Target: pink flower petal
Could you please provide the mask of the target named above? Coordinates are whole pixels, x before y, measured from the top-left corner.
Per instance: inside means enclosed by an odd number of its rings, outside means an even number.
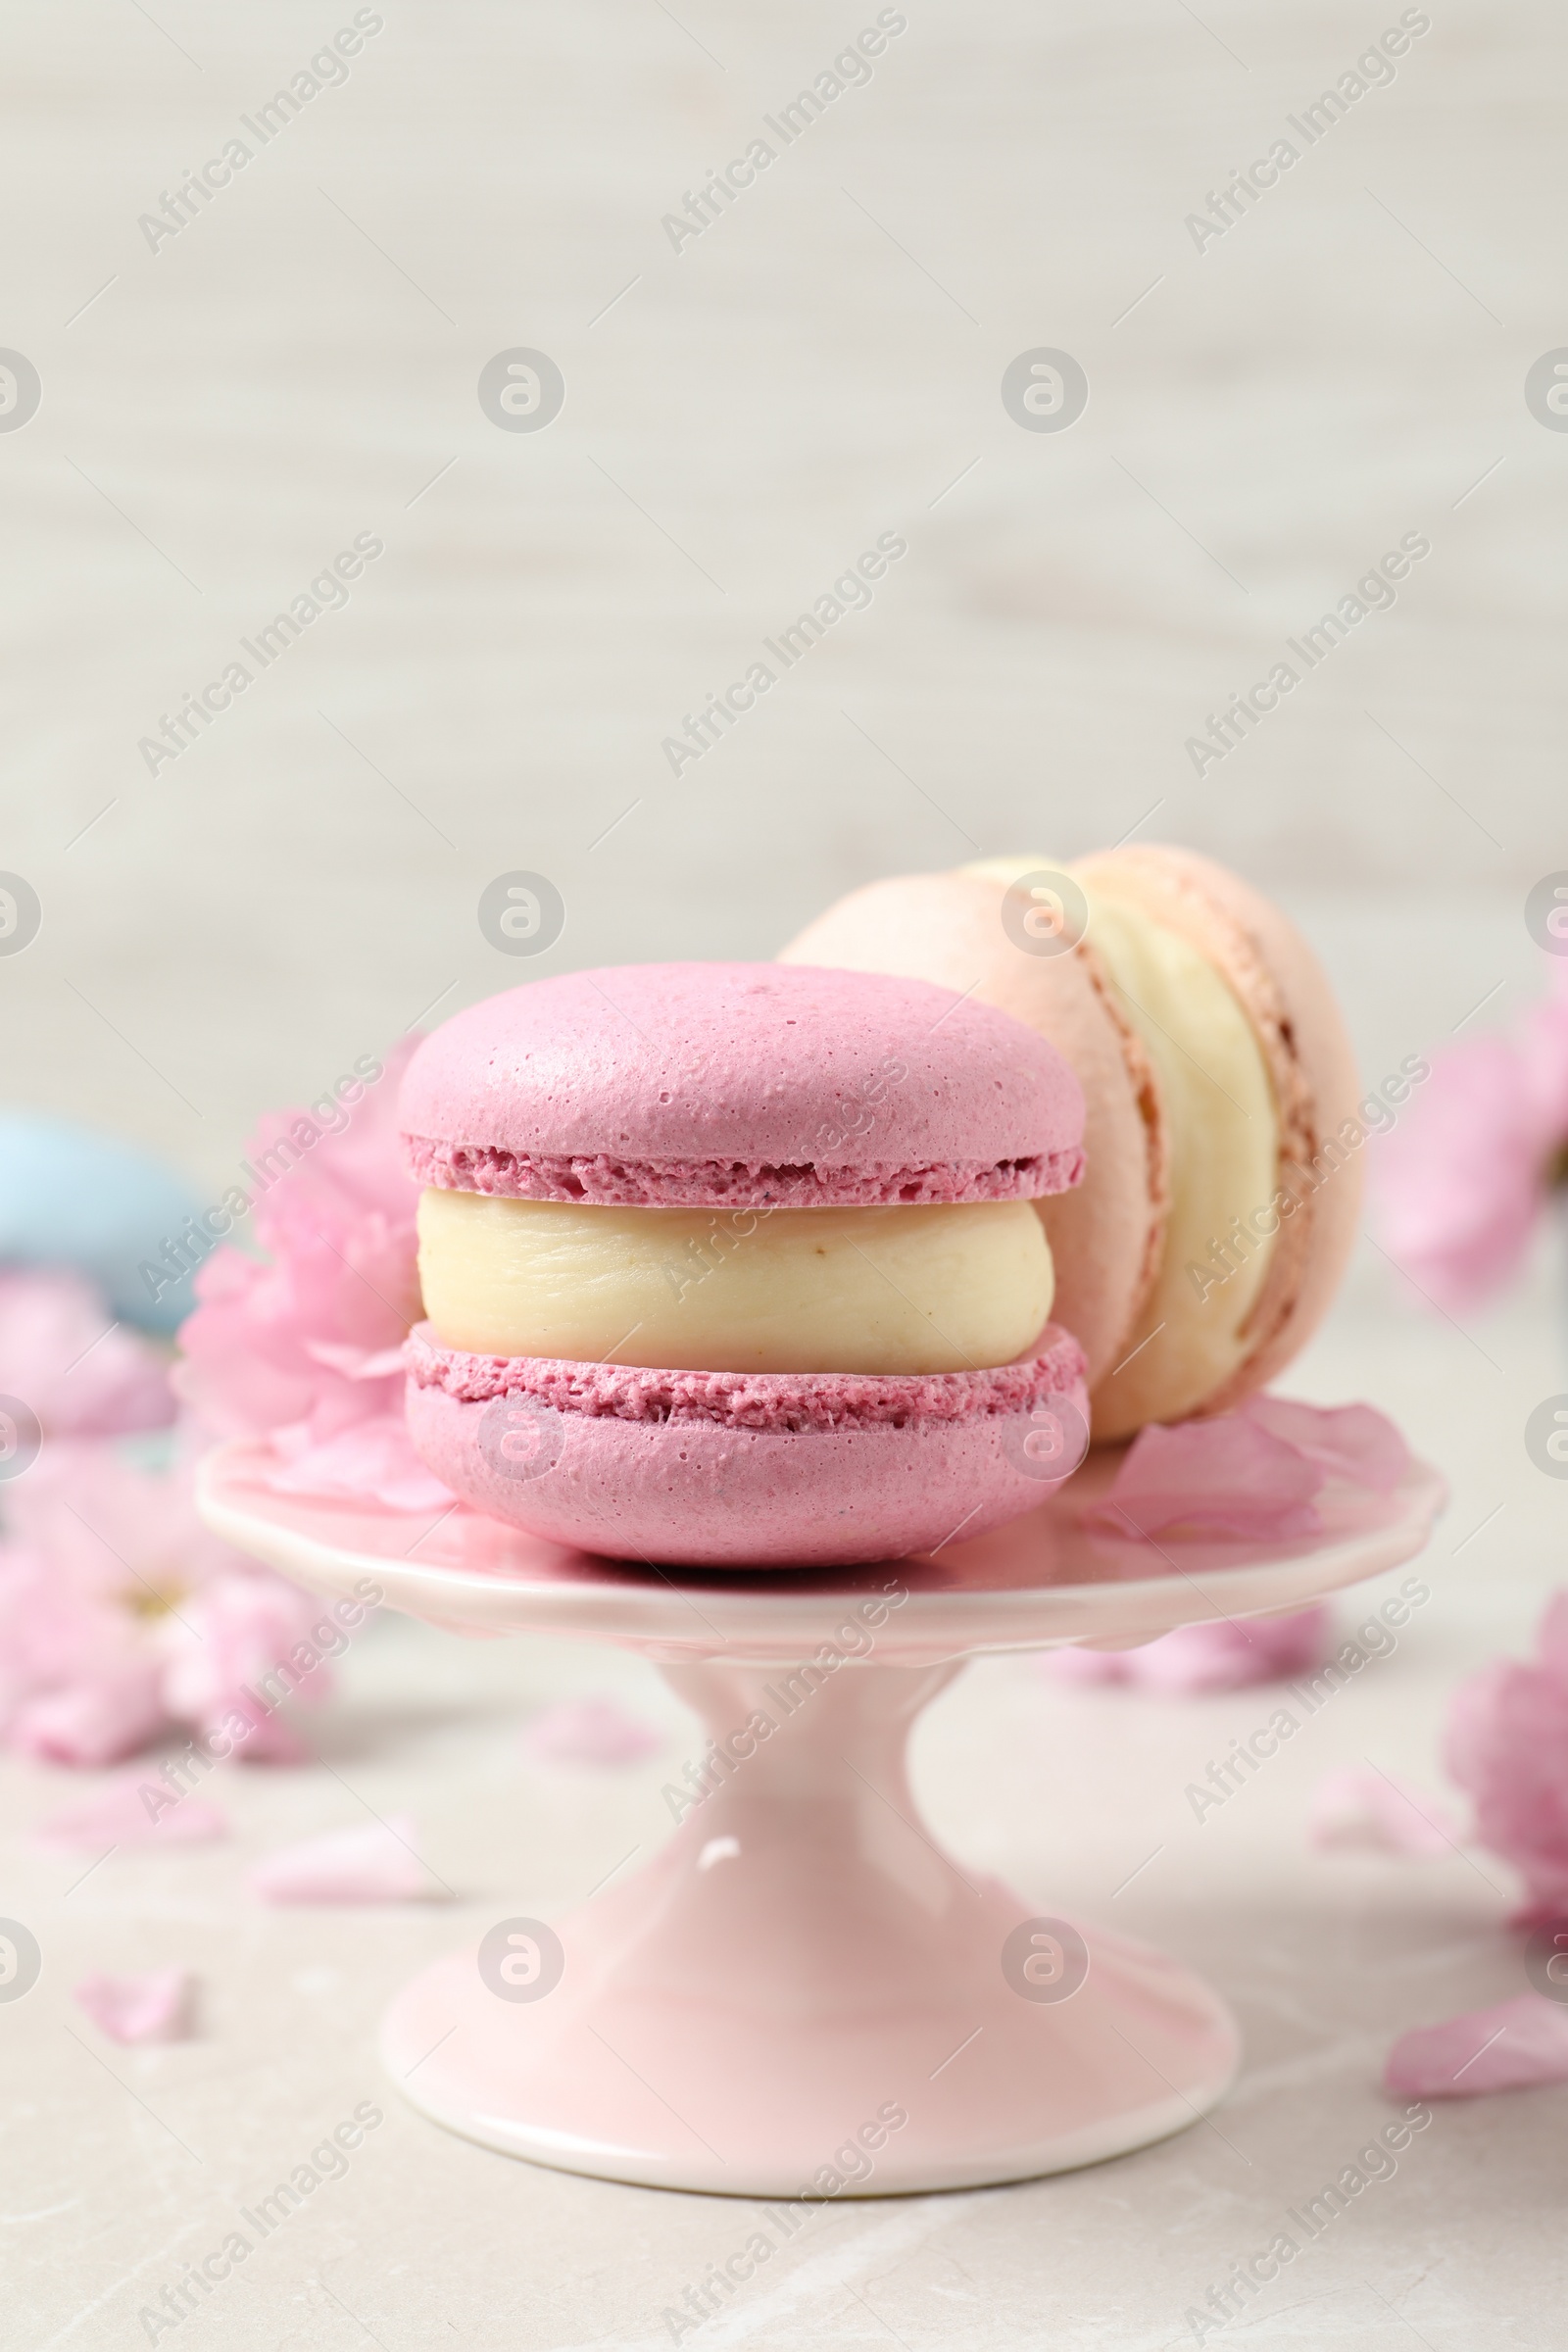
[[[48,1816],[32,1833],[36,1841],[54,1849],[101,1853],[114,1846],[206,1842],[228,1836],[227,1818],[218,1807],[195,1794],[180,1795],[151,1770],[121,1775],[105,1783],[90,1795]]]
[[[1404,2034],[1394,2044],[1385,2067],[1384,2087],[1395,2098],[1471,2097],[1490,2091],[1568,2082],[1568,2006],[1530,1990],[1498,2004]]]
[[[399,1410],[355,1422],[330,1439],[291,1453],[285,1464],[270,1474],[268,1483],[279,1492],[355,1499],[372,1499],[395,1509],[414,1511],[440,1510],[454,1500],[453,1494],[430,1474],[413,1448],[399,1403]]]
[[[663,1736],[612,1699],[593,1696],[554,1704],[529,1720],[520,1736],[525,1751],[539,1760],[613,1768],[631,1765],[664,1746]]]
[[[1327,1774],[1315,1788],[1309,1815],[1309,1838],[1317,1848],[1355,1847],[1422,1859],[1444,1859],[1456,1849],[1461,1828],[1445,1805],[1415,1785],[1370,1766],[1350,1766]]]
[[[189,2038],[195,1980],[188,1972],[175,1967],[133,1974],[92,1973],[74,1988],[74,1998],[104,2034],[120,2043],[168,2042]]]
[[[1071,1647],[1046,1653],[1040,1665],[1054,1678],[1085,1683],[1121,1682],[1166,1695],[1190,1695],[1247,1688],[1279,1680],[1318,1667],[1329,1653],[1334,1627],[1333,1613],[1325,1603],[1289,1615],[1195,1624],[1180,1628],[1142,1646],[1124,1651],[1092,1651]]]
[[[1396,1487],[1409,1466],[1409,1451],[1399,1431],[1386,1416],[1364,1402],[1329,1408],[1267,1395],[1250,1396],[1240,1409],[1242,1415],[1295,1447],[1328,1474],[1384,1494]]]
[[[429,1899],[433,1891],[431,1878],[413,1849],[416,1834],[414,1817],[401,1813],[379,1822],[318,1836],[276,1851],[257,1865],[250,1874],[251,1886],[264,1899],[274,1903],[344,1904]]]
[[[1324,1483],[1324,1471],[1298,1447],[1246,1416],[1233,1414],[1167,1427],[1152,1424],[1141,1431],[1124,1456],[1105,1498],[1086,1511],[1084,1518],[1102,1531],[1125,1538],[1216,1538],[1268,1544],[1316,1533],[1322,1524],[1311,1500]]]

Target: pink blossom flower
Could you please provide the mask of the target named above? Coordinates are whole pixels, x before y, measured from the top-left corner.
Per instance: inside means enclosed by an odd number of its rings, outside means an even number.
[[[1464,1309],[1499,1286],[1517,1268],[1553,1184],[1563,1180],[1563,1154],[1568,1143],[1568,959],[1553,964],[1553,994],[1530,1007],[1513,1033],[1492,1033],[1465,1040],[1434,1055],[1430,1077],[1414,1092],[1396,1129],[1375,1143],[1372,1163],[1373,1194],[1386,1246],[1398,1264],[1443,1308]]]
[[[269,1116],[247,1150],[249,1163],[263,1186],[254,1210],[255,1240],[270,1254],[266,1263],[231,1246],[219,1250],[195,1279],[199,1305],[180,1330],[184,1356],[174,1383],[209,1427],[222,1435],[269,1435],[294,1491],[368,1493],[396,1505],[416,1485],[412,1507],[446,1498],[390,1424],[402,1424],[402,1340],[419,1313],[415,1217],[418,1189],[403,1170],[396,1124],[396,1079],[418,1041],[410,1037],[388,1054],[384,1071],[332,1131],[307,1111]]]
[[[296,1727],[276,1703],[281,1688],[308,1703],[324,1695],[330,1674],[308,1641],[317,1606],[295,1588],[208,1536],[195,1514],[188,1462],[162,1476],[120,1457],[104,1437],[171,1422],[176,1386],[193,1413],[182,1433],[269,1435],[282,1482],[300,1492],[373,1495],[397,1508],[440,1507],[451,1498],[413,1454],[403,1423],[401,1343],[417,1310],[414,1184],[403,1174],[396,1133],[396,1075],[417,1041],[408,1040],[348,1106],[327,1096],[315,1109],[269,1117],[250,1147],[255,1238],[270,1261],[225,1247],[204,1268],[173,1387],[157,1351],[116,1325],[74,1273],[0,1273],[0,1391],[21,1398],[44,1430],[42,1455],[7,1485],[0,1555],[0,1740],[36,1756],[78,1765],[109,1765],[176,1729],[223,1734],[223,1749],[256,1760],[294,1760],[305,1752]]]
[[[309,1753],[289,1716],[278,1710],[275,1695],[286,1689],[291,1697],[312,1706],[327,1696],[332,1678],[310,1632],[321,1604],[278,1576],[247,1572],[217,1575],[195,1593],[166,1637],[167,1663],[162,1688],[170,1712],[204,1735],[222,1733],[235,1754],[251,1762],[298,1763]]]
[[[175,1408],[165,1360],[156,1348],[119,1323],[92,1285],[73,1270],[0,1268],[0,1393],[18,1397],[32,1410],[47,1437],[97,1437],[160,1428],[172,1420]]]
[[[1525,1920],[1568,1916],[1568,1590],[1550,1601],[1539,1626],[1539,1662],[1494,1661],[1458,1687],[1451,1702],[1444,1755],[1449,1774],[1473,1800],[1478,1840],[1519,1869],[1526,1883]]]
[[[211,1536],[196,1515],[188,1464],[161,1473],[138,1467],[106,1442],[78,1441],[49,1445],[31,1469],[6,1487],[7,1540],[0,1547],[0,1736],[12,1748],[62,1764],[100,1766],[120,1761],[167,1734],[236,1714],[259,1722],[236,1753],[273,1758],[298,1752],[296,1734],[255,1692],[255,1682],[306,1636],[317,1607],[310,1597]],[[302,1679],[307,1699],[324,1694],[324,1668]]]

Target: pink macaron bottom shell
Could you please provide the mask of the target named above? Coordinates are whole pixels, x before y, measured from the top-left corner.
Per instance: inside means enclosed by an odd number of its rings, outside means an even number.
[[[424,1325],[409,1340],[408,1424],[416,1447],[431,1472],[477,1509],[549,1539],[618,1559],[733,1569],[843,1566],[929,1551],[986,1532],[1037,1506],[1077,1465],[1089,1433],[1083,1356],[1074,1339],[1052,1325],[1017,1363],[973,1373],[929,1376],[713,1374],[478,1356],[439,1347]]]

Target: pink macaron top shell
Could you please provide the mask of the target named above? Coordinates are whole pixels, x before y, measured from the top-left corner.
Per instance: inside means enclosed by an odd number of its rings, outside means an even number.
[[[1026,1354],[1010,1363],[956,1373],[920,1375],[715,1373],[698,1370],[662,1370],[599,1362],[482,1355],[442,1347],[428,1323],[415,1326],[405,1346],[405,1360],[415,1389],[437,1389],[465,1403],[486,1402],[497,1396],[525,1396],[562,1412],[646,1423],[716,1423],[733,1430],[788,1431],[928,1426],[1024,1413],[1051,1396],[1070,1394],[1086,1373],[1082,1350],[1071,1335],[1049,1323]]]
[[[1083,1096],[1070,1066],[1045,1040],[994,1007],[921,981],[775,964],[679,963],[607,968],[547,978],[469,1006],[432,1034],[415,1055],[401,1085],[400,1117],[411,1173],[425,1186],[518,1198],[633,1205],[884,1205],[1036,1198],[1067,1189],[1082,1177]]]

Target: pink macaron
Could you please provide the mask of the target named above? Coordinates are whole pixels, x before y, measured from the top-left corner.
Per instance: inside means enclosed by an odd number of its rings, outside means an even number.
[[[1066,1060],[1041,1037],[995,1008],[917,980],[775,965],[687,963],[572,973],[514,990],[461,1012],[424,1042],[406,1072],[399,1104],[409,1165],[423,1187],[420,1250],[428,1317],[409,1340],[408,1421],[415,1444],[433,1473],[475,1506],[547,1537],[618,1558],[732,1568],[841,1565],[935,1549],[1030,1510],[1075,1466],[1088,1438],[1083,1357],[1075,1340],[1046,1319],[996,1361],[997,1335],[1040,1273],[1034,1263],[994,1309],[989,1350],[959,1278],[971,1263],[995,1286],[1039,1221],[1007,1207],[1069,1188],[1082,1174],[1083,1094]],[[593,1332],[618,1323],[617,1283],[642,1318],[603,1349]],[[912,1370],[875,1368],[887,1348],[917,1351]],[[572,1345],[536,1346],[528,1334],[565,1332]],[[869,1370],[857,1360],[862,1296]],[[587,1268],[579,1313],[572,1267]]]

